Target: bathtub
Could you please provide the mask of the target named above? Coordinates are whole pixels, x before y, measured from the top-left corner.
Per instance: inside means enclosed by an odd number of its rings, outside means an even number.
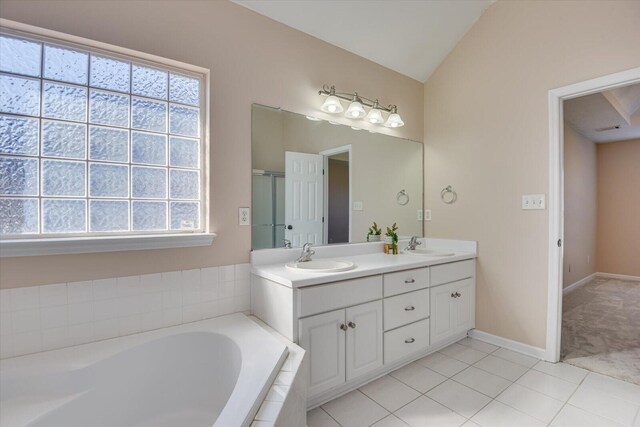
[[[0,361],[0,425],[4,427],[108,427],[232,427],[249,426],[287,354],[287,347],[241,313],[213,319],[72,347]]]

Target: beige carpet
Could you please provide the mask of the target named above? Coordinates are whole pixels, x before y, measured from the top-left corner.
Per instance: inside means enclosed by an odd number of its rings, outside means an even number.
[[[640,282],[601,278],[595,279],[564,296],[563,301],[562,343],[561,358],[563,362],[640,385]]]

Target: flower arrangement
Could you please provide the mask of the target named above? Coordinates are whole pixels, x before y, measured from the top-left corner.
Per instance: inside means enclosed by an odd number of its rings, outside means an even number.
[[[382,229],[378,226],[376,222],[374,221],[372,226],[368,228],[367,241],[369,242],[380,241],[380,237],[382,233]]]

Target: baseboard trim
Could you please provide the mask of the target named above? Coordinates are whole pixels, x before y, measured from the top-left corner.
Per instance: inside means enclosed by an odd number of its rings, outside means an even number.
[[[619,274],[607,273],[601,272],[597,272],[594,276],[606,278],[610,278],[622,280],[639,281],[640,281],[640,276],[623,275]]]
[[[575,290],[579,287],[589,282],[594,279],[597,275],[599,273],[593,273],[588,276],[571,284],[563,289],[563,295],[565,295]]]
[[[501,337],[482,331],[475,329],[469,331],[469,336],[472,338],[505,348],[530,356],[540,359],[545,359],[547,350],[516,341]]]

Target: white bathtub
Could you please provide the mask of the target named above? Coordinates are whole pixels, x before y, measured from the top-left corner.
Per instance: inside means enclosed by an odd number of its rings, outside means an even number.
[[[32,427],[130,427],[232,427],[249,426],[287,354],[287,347],[241,313],[204,321],[73,347],[0,361],[0,426],[5,427],[27,426]]]

